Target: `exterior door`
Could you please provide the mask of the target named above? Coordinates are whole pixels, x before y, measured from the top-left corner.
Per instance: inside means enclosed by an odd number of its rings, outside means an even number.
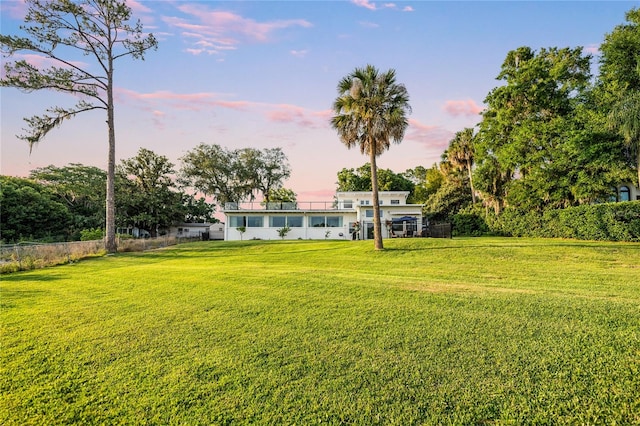
[[[372,222],[365,222],[365,239],[369,240],[370,239],[374,239],[374,223]]]

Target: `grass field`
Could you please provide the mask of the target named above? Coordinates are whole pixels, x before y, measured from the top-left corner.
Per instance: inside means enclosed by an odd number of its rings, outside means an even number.
[[[363,425],[472,424],[640,424],[640,244],[492,238],[460,239],[403,239],[386,241],[386,251],[375,252],[371,241],[286,241],[198,242],[150,252],[118,254],[53,268],[3,276],[1,283],[0,423],[5,425],[52,424],[268,424],[279,425],[348,424]]]

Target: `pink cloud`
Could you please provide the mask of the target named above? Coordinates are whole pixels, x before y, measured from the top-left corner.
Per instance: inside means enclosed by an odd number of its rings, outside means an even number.
[[[368,0],[352,0],[352,3],[360,7],[362,7],[366,8],[370,10],[376,10],[376,5]]]
[[[291,50],[290,53],[291,55],[299,58],[303,58],[307,55],[308,51],[309,50]]]
[[[120,88],[115,91],[119,100],[124,102],[131,101],[141,102],[146,105],[167,105],[172,108],[180,110],[201,111],[217,107],[236,110],[244,110],[256,104],[248,101],[232,101],[221,99],[221,95],[209,92],[192,93],[184,94],[167,91],[160,91],[149,93],[140,93],[126,89]]]
[[[478,115],[484,108],[476,104],[474,100],[470,99],[465,100],[450,100],[446,102],[442,109],[452,116],[471,116]]]
[[[309,28],[313,24],[303,19],[277,20],[260,22],[253,19],[247,18],[232,12],[220,10],[212,10],[202,4],[180,4],[176,7],[183,13],[189,16],[193,21],[177,17],[164,17],[163,20],[169,25],[183,30],[182,36],[190,38],[195,38],[208,44],[206,49],[201,46],[195,49],[191,49],[188,53],[199,54],[204,52],[211,53],[221,50],[235,49],[238,45],[244,42],[268,42],[273,39],[273,35],[276,31],[293,27]]]
[[[415,9],[411,6],[406,6],[403,8],[403,12],[413,12]]]
[[[150,13],[152,10],[149,8],[140,3],[139,1],[135,0],[127,0],[127,5],[131,8],[134,13],[134,14],[143,13]]]
[[[294,124],[300,127],[313,129],[328,126],[328,119],[331,115],[331,110],[317,111],[311,111],[295,105],[280,104],[278,105],[271,105],[266,113],[267,119],[273,122]]]
[[[240,110],[245,110],[249,107],[256,104],[248,101],[224,101],[220,100],[222,101],[216,101],[214,104],[221,107],[229,109]]]
[[[592,45],[585,46],[584,49],[585,52],[591,54],[595,56],[598,55],[600,55],[600,46],[596,44],[590,44]]]
[[[167,109],[176,111],[180,110],[197,112],[208,111],[217,108],[261,114],[269,121],[277,123],[289,124],[308,129],[328,128],[332,110],[312,111],[299,106],[287,104],[273,104],[239,100],[232,100],[224,99],[225,95],[211,92],[185,93],[177,93],[169,91],[160,91],[145,93],[141,93],[118,87],[115,94],[118,102],[137,104],[140,109],[147,111],[154,116],[154,120],[157,120],[162,111]]]
[[[449,141],[453,138],[454,133],[439,126],[432,125],[428,125],[421,123],[417,120],[413,119],[409,119],[409,127],[404,139],[422,144],[428,151],[441,153],[448,147]]]
[[[155,127],[161,130],[165,130],[165,119],[166,115],[163,111],[153,110],[152,113],[153,118],[152,119],[153,122]]]
[[[22,0],[18,1],[6,1],[0,2],[0,11],[3,14],[7,13],[11,18],[19,20],[23,20],[26,15],[27,11],[27,7],[26,3]]]

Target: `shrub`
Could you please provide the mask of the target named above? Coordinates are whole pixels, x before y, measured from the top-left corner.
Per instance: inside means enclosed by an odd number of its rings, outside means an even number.
[[[640,202],[634,201],[633,202],[611,203],[591,205],[585,205],[559,210],[548,210],[543,213],[532,211],[527,212],[508,208],[499,216],[492,220],[487,217],[485,222],[492,231],[501,234],[519,237],[533,237],[570,238],[586,240],[631,241],[640,241]]]
[[[92,229],[83,229],[80,233],[80,240],[83,241],[87,241],[100,240],[104,238],[104,230],[99,228],[96,228]]]
[[[452,234],[455,236],[479,236],[489,234],[490,229],[485,218],[485,215],[483,211],[476,208],[464,210],[452,216],[451,220],[452,224]]]
[[[283,228],[277,229],[278,234],[282,240],[283,239],[284,239],[291,229],[289,226],[284,226]]]

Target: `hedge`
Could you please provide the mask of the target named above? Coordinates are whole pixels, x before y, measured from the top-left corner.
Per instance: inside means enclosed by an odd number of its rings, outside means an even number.
[[[454,235],[479,235],[487,233],[518,237],[569,238],[587,240],[630,241],[636,242],[640,241],[640,201],[585,205],[559,210],[548,210],[543,213],[532,211],[525,212],[507,208],[498,217],[491,213],[475,211],[456,214],[452,218]]]

